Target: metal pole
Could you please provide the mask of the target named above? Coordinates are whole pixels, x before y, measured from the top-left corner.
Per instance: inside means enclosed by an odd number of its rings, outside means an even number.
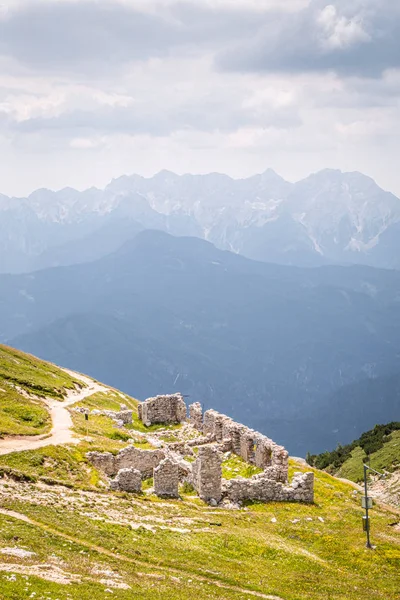
[[[370,541],[369,521],[368,514],[369,509],[368,508],[368,499],[367,478],[367,471],[368,467],[365,464],[363,465],[364,469],[364,482],[365,502],[366,524],[366,528],[367,542],[366,547],[368,548],[372,548]]]

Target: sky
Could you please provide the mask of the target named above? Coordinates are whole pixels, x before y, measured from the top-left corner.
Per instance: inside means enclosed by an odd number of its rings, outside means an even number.
[[[136,0],[0,0],[0,194],[23,196],[42,186],[49,188],[105,186],[112,178],[135,172],[147,176],[164,169],[180,173],[224,172],[234,177],[243,177],[272,168],[292,182],[326,167],[361,172],[373,177],[382,187],[400,195],[400,2],[394,0]]]

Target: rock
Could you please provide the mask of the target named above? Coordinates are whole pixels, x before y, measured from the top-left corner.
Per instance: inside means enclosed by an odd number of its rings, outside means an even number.
[[[113,481],[112,479],[110,486],[113,491],[120,491],[133,492],[137,493],[141,492],[142,480],[141,473],[137,469],[131,468],[123,468],[118,471],[117,475]]]

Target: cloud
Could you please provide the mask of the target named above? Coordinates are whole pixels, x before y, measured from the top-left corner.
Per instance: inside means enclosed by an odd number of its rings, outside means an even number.
[[[120,72],[133,62],[146,60],[156,57],[164,57],[175,52],[201,54],[206,47],[219,48],[227,40],[243,38],[256,28],[259,17],[258,10],[246,8],[246,4],[239,4],[233,11],[223,3],[206,3],[181,1],[161,2],[150,0],[146,3],[126,0],[89,0],[69,1],[30,0],[11,7],[0,21],[0,55],[28,68],[51,73],[72,73],[96,77],[102,74],[109,77],[112,71]]]
[[[131,106],[98,104],[87,110],[78,109],[66,110],[52,115],[50,109],[57,105],[48,102],[35,100],[27,110],[20,116],[19,110],[23,103],[18,101],[14,110],[18,118],[8,121],[8,129],[21,134],[41,132],[79,138],[95,134],[148,134],[154,136],[167,136],[174,132],[189,129],[207,132],[230,132],[244,126],[253,126],[283,128],[292,128],[300,125],[301,121],[297,111],[288,105],[279,106],[274,102],[254,103],[251,97],[242,101],[240,97],[230,99],[226,98],[201,97],[197,99],[191,98],[186,102],[179,101],[166,105],[160,97],[158,105],[153,102],[148,106],[143,103],[130,102]],[[0,112],[11,113],[10,104],[4,103],[0,107]],[[34,116],[36,105],[44,109],[41,115]]]
[[[281,72],[294,73],[314,71],[319,72],[333,71],[346,76],[380,77],[386,69],[400,67],[400,4],[391,0],[355,0],[351,2],[343,0],[314,0],[305,8],[288,16],[279,12],[267,13],[254,37],[224,50],[217,56],[216,63],[221,70],[264,72]]]
[[[368,172],[386,186],[400,191],[400,179],[396,163],[399,150],[400,96],[399,3],[394,0],[180,0],[3,0],[9,10],[0,12],[0,152],[6,159],[0,162],[1,192],[24,193],[40,186],[78,186],[105,185],[110,178],[132,170],[148,174],[164,168],[181,172],[225,171],[235,176],[251,174],[271,166],[291,180],[327,166]]]

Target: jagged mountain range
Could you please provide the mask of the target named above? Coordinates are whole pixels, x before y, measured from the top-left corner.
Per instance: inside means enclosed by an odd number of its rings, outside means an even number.
[[[244,179],[236,179],[216,173],[205,175],[176,175],[165,170],[150,178],[133,175],[116,178],[103,190],[92,188],[82,192],[69,188],[57,192],[38,190],[26,198],[10,198],[0,195],[0,273],[26,272],[51,266],[68,265],[94,260],[115,250],[139,231],[145,229],[159,229],[175,235],[195,236],[208,240],[221,249],[226,249],[257,260],[297,266],[316,266],[326,264],[363,264],[386,268],[400,268],[400,200],[392,194],[383,190],[370,178],[358,173],[347,173],[326,169],[294,184],[287,182],[272,170]]]
[[[151,395],[179,390],[209,407],[214,407],[264,432],[287,446],[292,453],[316,452],[350,440],[376,423],[396,419],[400,405],[399,367],[400,347],[400,271],[357,267],[328,266],[312,269],[261,263],[217,248],[204,240],[172,236],[158,231],[142,231],[113,254],[85,264],[46,269],[35,273],[0,276],[0,340],[44,358],[91,375],[141,399]]]

